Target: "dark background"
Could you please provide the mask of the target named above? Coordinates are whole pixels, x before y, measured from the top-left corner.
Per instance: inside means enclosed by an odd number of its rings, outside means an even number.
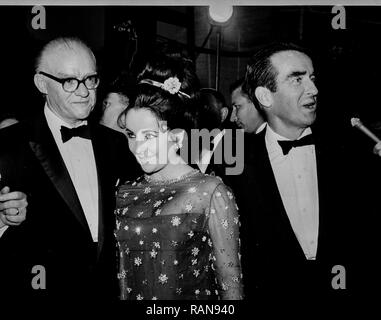
[[[210,29],[207,6],[184,6],[180,7],[150,6],[46,6],[46,30],[34,30],[31,25],[32,17],[32,6],[0,6],[0,31],[2,43],[0,53],[2,66],[0,79],[2,99],[0,107],[2,111],[9,107],[23,117],[35,112],[43,105],[41,98],[33,83],[33,67],[36,54],[46,42],[59,35],[77,35],[91,46],[97,57],[103,86],[113,79],[118,72],[131,70],[136,71],[146,55],[163,46],[174,46],[196,60],[197,71],[203,87],[215,87],[216,46],[216,29],[214,29],[204,47],[200,48]],[[381,53],[379,43],[381,39],[381,7],[346,6],[346,30],[334,30],[330,24],[335,14],[331,13],[332,7],[318,6],[240,6],[235,8],[230,24],[222,29],[223,40],[221,54],[220,89],[229,101],[229,85],[244,74],[246,64],[252,52],[262,44],[276,40],[291,41],[307,47],[314,53],[315,70],[318,76],[319,100],[319,121],[332,127],[347,126],[351,115],[357,115],[377,132],[381,126],[380,89]]]
[[[231,22],[222,31],[223,44],[221,54],[220,89],[229,102],[229,85],[244,75],[246,63],[251,55],[260,45],[277,40],[290,41],[305,46],[312,51],[319,92],[318,113],[318,123],[327,136],[353,144],[353,156],[360,159],[353,169],[370,178],[369,172],[374,173],[368,183],[373,186],[381,180],[379,167],[381,159],[371,153],[374,142],[350,126],[350,117],[359,116],[365,124],[381,137],[381,45],[381,7],[346,6],[346,30],[334,30],[331,25],[334,15],[331,6],[256,6],[244,7],[236,7]],[[1,96],[0,113],[9,110],[16,112],[21,119],[43,109],[43,101],[33,82],[35,56],[45,43],[58,36],[76,35],[86,41],[95,53],[102,79],[100,91],[121,71],[136,72],[146,56],[164,46],[173,46],[195,59],[197,71],[203,87],[215,87],[216,45],[216,29],[212,32],[204,47],[200,49],[210,29],[207,7],[124,6],[120,7],[106,6],[46,6],[46,30],[34,30],[31,26],[33,6],[0,6],[0,64],[0,90]],[[370,219],[366,209],[359,213],[358,220],[373,221],[375,226],[379,225],[378,219]],[[371,273],[378,271],[369,266]],[[363,189],[356,184],[354,188]]]

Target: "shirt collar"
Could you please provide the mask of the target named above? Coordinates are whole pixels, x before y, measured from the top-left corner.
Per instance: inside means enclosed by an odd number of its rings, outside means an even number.
[[[66,122],[55,114],[48,106],[46,102],[44,108],[44,113],[47,120],[49,124],[51,124],[55,127],[61,128],[59,127],[61,126],[65,126],[69,128],[72,128],[77,127],[82,125],[87,124],[87,120],[84,120],[78,123],[78,125],[74,126]]]
[[[268,151],[269,154],[277,153],[281,153],[283,156],[283,152],[278,142],[280,140],[291,140],[277,133],[268,125],[266,127],[266,131],[265,138]],[[299,137],[297,140],[298,140],[307,135],[312,133],[311,127],[307,127]]]
[[[78,125],[74,126],[70,124],[69,124],[59,117],[48,107],[47,103],[46,102],[44,108],[44,113],[49,127],[53,134],[57,142],[57,138],[61,139],[61,135],[60,132],[61,126],[64,126],[70,128],[77,127],[88,123],[87,122],[86,120],[79,122]]]

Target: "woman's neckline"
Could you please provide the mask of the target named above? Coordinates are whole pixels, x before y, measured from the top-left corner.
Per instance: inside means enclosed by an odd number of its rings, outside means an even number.
[[[149,176],[150,175],[144,174],[144,177],[145,181],[151,184],[158,185],[167,185],[182,181],[187,179],[196,175],[201,172],[197,169],[193,169],[188,172],[176,178],[170,179],[154,179]]]

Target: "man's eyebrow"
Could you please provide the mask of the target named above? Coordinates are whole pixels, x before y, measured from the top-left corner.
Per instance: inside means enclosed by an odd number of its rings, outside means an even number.
[[[75,76],[74,75],[70,75],[65,73],[59,72],[57,72],[57,76],[63,77],[66,78],[75,78]]]
[[[57,75],[58,76],[65,78],[74,78],[79,79],[76,75],[63,73],[64,72],[58,72]],[[81,79],[83,79],[90,76],[95,75],[98,73],[95,71],[84,75]]]
[[[294,71],[290,73],[286,78],[287,79],[296,77],[306,75],[307,73],[307,71]]]

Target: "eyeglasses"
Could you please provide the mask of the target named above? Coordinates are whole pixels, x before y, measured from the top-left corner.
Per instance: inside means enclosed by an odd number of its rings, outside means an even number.
[[[64,91],[71,93],[76,91],[81,83],[83,83],[88,90],[93,90],[97,88],[100,82],[99,76],[97,74],[93,75],[91,75],[81,80],[78,79],[73,77],[63,78],[58,78],[50,74],[40,71],[38,73],[58,82],[62,85]]]

